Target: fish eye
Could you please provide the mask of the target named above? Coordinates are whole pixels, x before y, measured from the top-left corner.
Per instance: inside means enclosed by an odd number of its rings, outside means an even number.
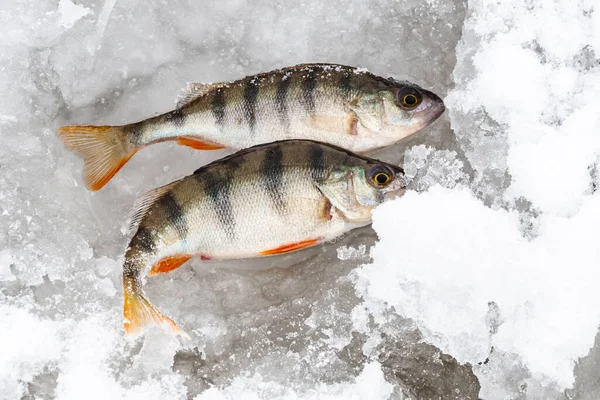
[[[398,103],[403,107],[411,109],[419,105],[422,101],[422,97],[420,93],[416,89],[408,87],[399,90],[397,96]]]
[[[371,181],[374,185],[378,187],[382,187],[388,185],[392,179],[393,174],[386,169],[379,167],[374,169],[371,173]]]

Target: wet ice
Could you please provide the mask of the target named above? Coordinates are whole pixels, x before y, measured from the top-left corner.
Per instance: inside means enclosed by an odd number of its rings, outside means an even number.
[[[0,397],[115,398],[344,398],[365,393],[380,398],[426,398],[444,395],[457,398],[551,398],[574,384],[574,394],[593,396],[594,387],[584,384],[594,351],[573,375],[574,362],[588,353],[600,322],[596,310],[597,247],[599,142],[597,113],[600,83],[600,15],[591,1],[519,2],[389,1],[281,2],[168,2],[65,0],[45,2],[9,1],[0,11],[0,334]],[[448,113],[432,127],[401,144],[377,153],[384,159],[404,163],[413,191],[377,211],[374,231],[365,228],[326,246],[279,259],[225,263],[195,261],[177,271],[148,281],[148,296],[193,336],[187,343],[154,329],[145,338],[125,339],[122,332],[121,262],[128,238],[122,229],[137,194],[185,175],[228,152],[201,153],[164,143],[142,151],[101,192],[87,193],[81,182],[81,161],[64,149],[55,136],[56,128],[67,123],[122,124],[171,109],[180,89],[189,81],[218,81],[308,61],[338,62],[365,67],[380,75],[408,79],[447,97]]]

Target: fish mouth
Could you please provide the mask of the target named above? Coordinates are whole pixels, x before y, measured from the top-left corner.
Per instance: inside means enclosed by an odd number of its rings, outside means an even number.
[[[430,104],[424,111],[429,123],[431,123],[440,117],[445,111],[446,107],[443,101],[439,96],[432,92],[426,90],[422,90],[423,94],[427,96]]]

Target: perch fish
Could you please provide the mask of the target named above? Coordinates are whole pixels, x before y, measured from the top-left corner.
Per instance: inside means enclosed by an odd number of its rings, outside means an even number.
[[[354,154],[335,146],[307,140],[288,140],[252,147],[202,167],[191,175],[146,193],[137,200],[130,227],[136,231],[126,252],[123,273],[124,297],[124,327],[128,334],[135,333],[148,324],[166,325],[176,331],[181,332],[175,323],[164,315],[147,300],[142,289],[142,280],[145,275],[152,276],[174,270],[194,256],[204,259],[239,259],[283,254],[319,244],[337,237],[351,230],[371,223],[371,210],[384,201],[402,195],[406,187],[403,170],[399,167]]]
[[[444,102],[435,94],[411,83],[382,78],[363,69],[333,64],[303,64],[243,78],[235,81],[210,84],[191,83],[175,110],[138,122],[121,126],[64,126],[57,131],[65,146],[84,159],[84,175],[86,186],[93,192],[103,187],[139,149],[155,143],[173,140],[196,149],[209,150],[228,148],[240,149],[280,140],[305,139],[329,143],[360,154],[390,145],[425,128],[438,118],[445,110]]]

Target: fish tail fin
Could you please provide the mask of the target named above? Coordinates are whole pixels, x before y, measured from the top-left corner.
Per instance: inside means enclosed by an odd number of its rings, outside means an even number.
[[[153,305],[148,301],[142,293],[135,289],[135,287],[125,282],[124,287],[124,328],[127,335],[131,335],[136,333],[148,326],[157,325],[165,327],[174,333],[189,338],[189,336],[175,324],[176,323],[163,314]]]
[[[66,147],[83,158],[85,163],[84,168],[84,177],[87,188],[93,191],[101,189],[127,162],[133,156],[137,150],[124,141],[125,137],[122,127],[116,126],[66,126],[58,129],[58,134]]]

